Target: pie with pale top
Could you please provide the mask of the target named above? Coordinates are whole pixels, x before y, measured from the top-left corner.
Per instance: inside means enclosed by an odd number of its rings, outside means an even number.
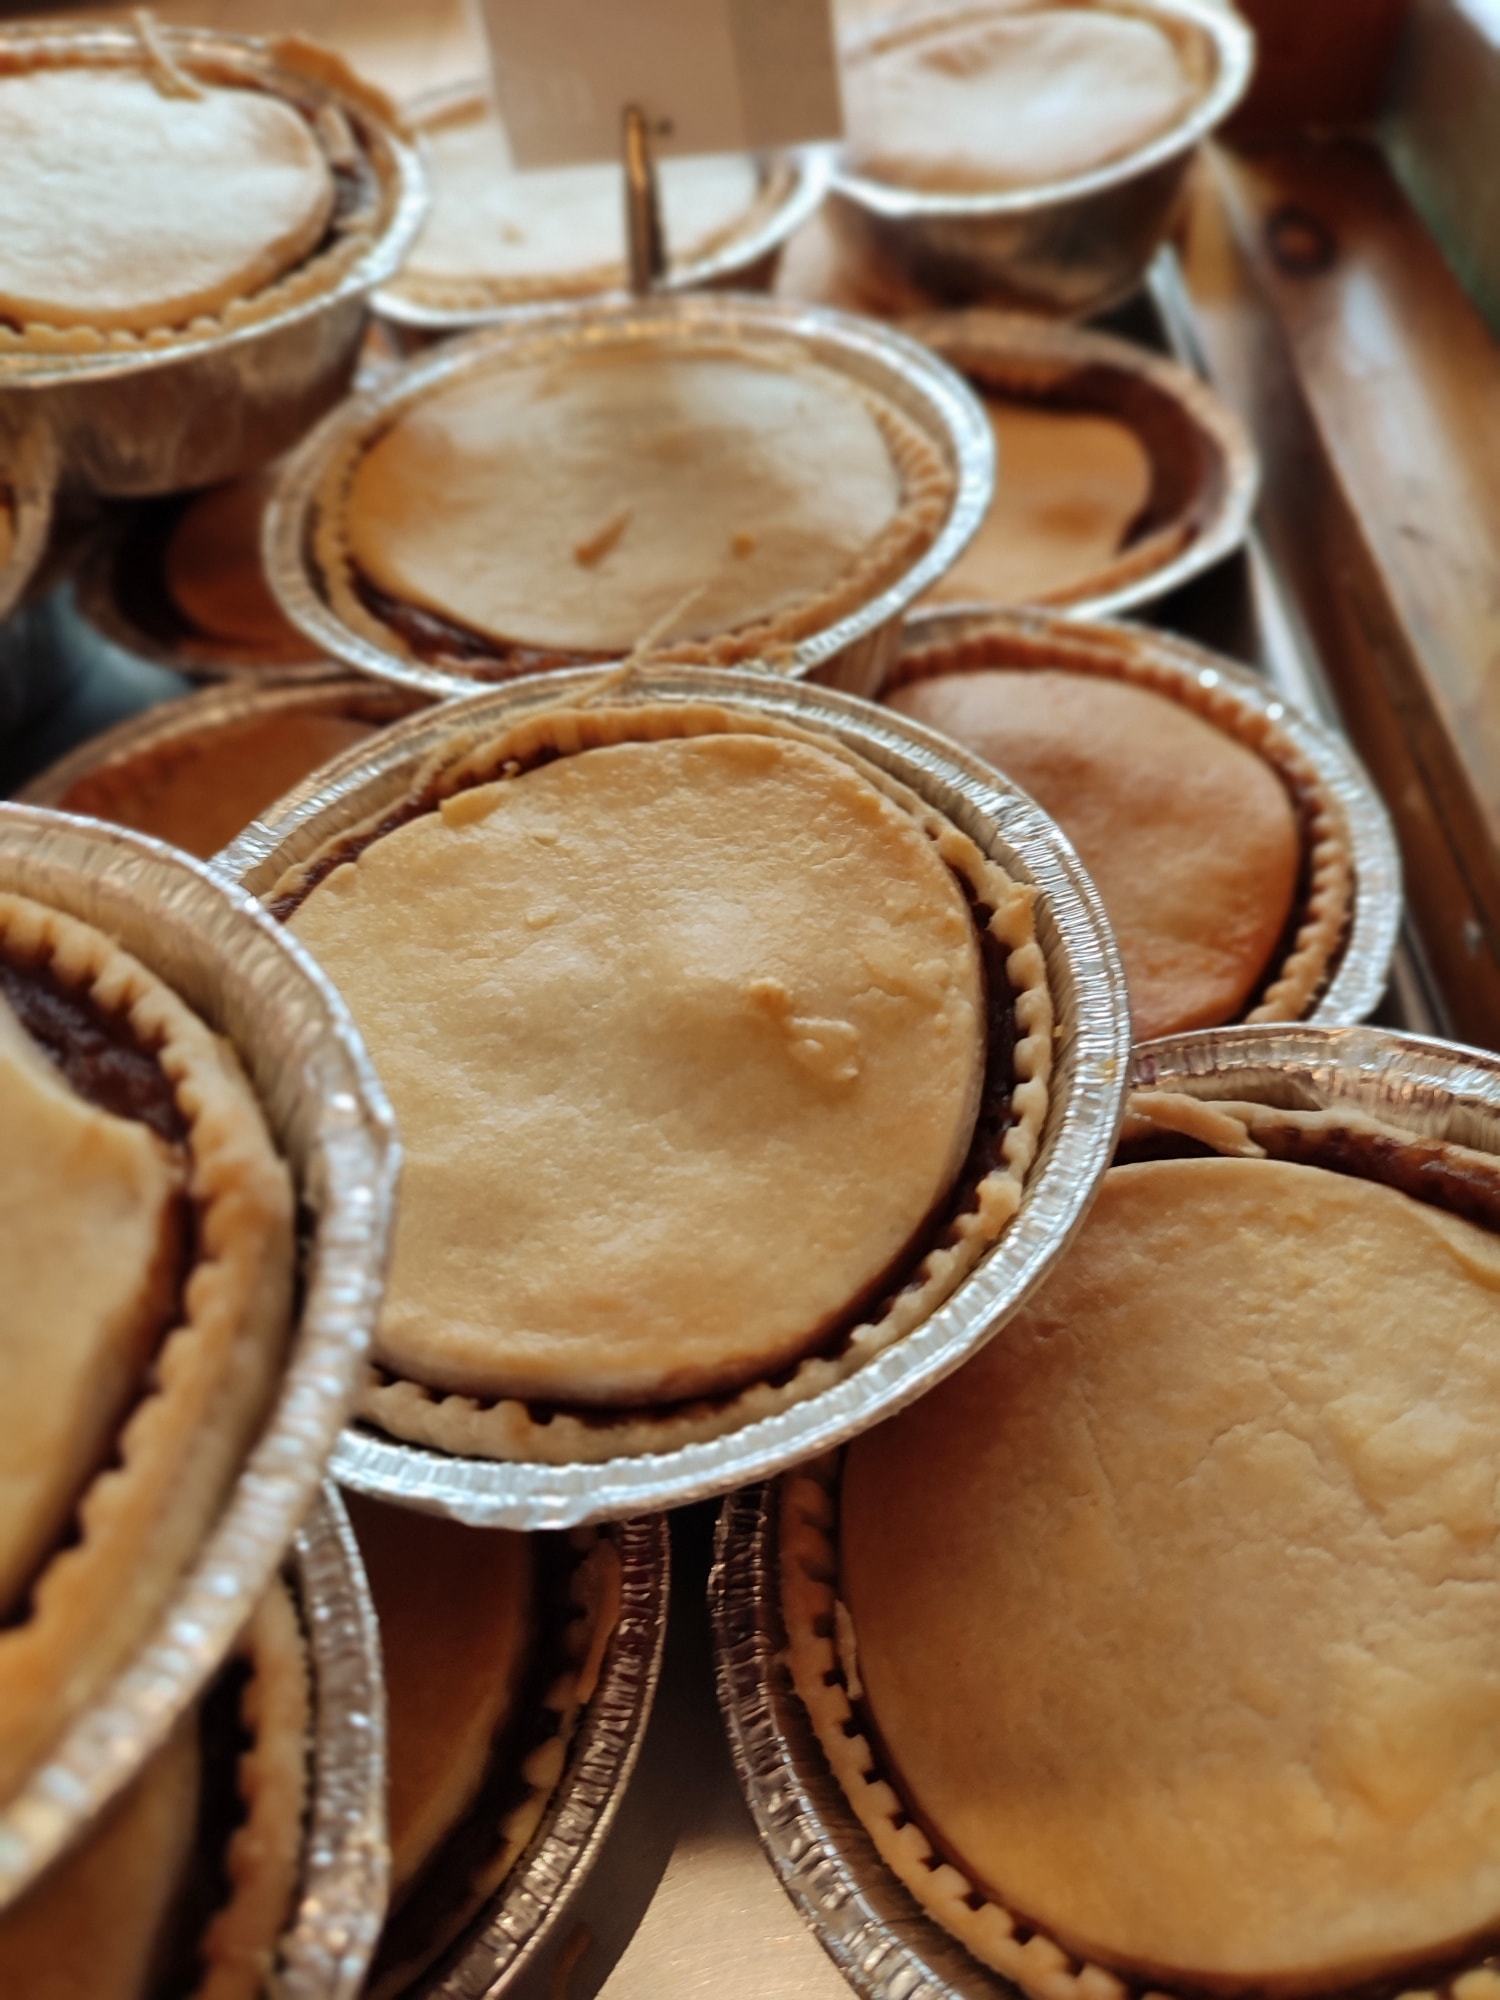
[[[1248,712],[1192,665],[1178,664],[1126,635],[996,623],[970,638],[913,647],[884,698],[889,705],[975,751],[1030,793],[1067,833],[1103,895],[1125,968],[1137,1040],[1240,1019],[1291,1019],[1308,1012],[1328,983],[1350,922],[1354,884],[1347,829],[1339,805],[1297,746],[1265,716]]]
[[[305,1654],[295,1609],[279,1584],[259,1608],[230,1663],[198,1709],[188,1715],[128,1790],[62,1859],[0,1919],[0,1990],[18,2000],[228,2000],[261,2000],[300,1877],[309,1744],[309,1689]]]
[[[600,702],[545,712],[452,754],[370,824],[335,835],[277,886],[272,901],[341,987],[394,1102],[405,1145],[403,1199],[366,1416],[399,1435],[490,1456],[599,1457],[726,1429],[839,1378],[925,1317],[1000,1234],[1017,1204],[1045,1111],[1052,1017],[1027,895],[941,816],[836,741],[704,703]]]
[[[320,87],[333,60],[298,44],[277,45],[288,75],[285,90],[249,78],[190,48],[182,38],[142,21],[135,34],[107,44],[62,32],[11,45],[0,59],[0,125],[5,133],[7,167],[0,190],[0,348],[73,351],[163,343],[185,333],[248,323],[336,283],[367,246],[381,218],[386,199],[354,115],[332,105]],[[305,99],[290,74],[299,68],[308,80]]]
[[[264,1415],[288,1335],[294,1277],[290,1180],[232,1051],[160,980],[98,930],[17,894],[0,894],[0,1242],[7,1300],[0,1328],[0,1398],[10,1415],[0,1446],[0,1802],[13,1794],[149,1631],[215,1518]]]
[[[389,292],[418,304],[477,312],[530,299],[577,297],[625,285],[625,188],[618,164],[584,165],[524,172],[516,171],[503,127],[484,95],[476,91],[445,105],[418,122],[431,193],[430,210],[412,253]],[[762,172],[748,155],[663,159],[658,168],[662,221],[669,257],[680,264],[707,256],[746,230],[763,208]]]
[[[1201,94],[1187,43],[1158,20],[1100,4],[976,8],[961,16],[916,17],[879,31],[852,50],[846,66],[847,126],[846,159],[856,173],[925,191],[970,195],[1046,186],[1080,177],[1149,146],[1186,116]]]
[[[389,652],[483,678],[543,665],[616,658],[648,643],[671,658],[721,664],[786,647],[858,609],[916,560],[935,537],[952,490],[952,473],[895,404],[792,348],[735,347],[708,337],[656,342],[613,341],[533,360],[499,348],[482,364],[412,394],[377,428],[334,455],[320,487],[315,553],[325,593],[345,623]]]
[[[1356,1115],[1203,1101],[1162,1092],[1133,1099],[1122,1152],[1073,1248],[1033,1302],[954,1378],[848,1449],[841,1466],[788,1482],[781,1518],[784,1589],[793,1676],[826,1752],[876,1847],[928,1912],[1037,2000],[1131,1992],[1301,1993],[1422,1988],[1487,1954],[1500,1919],[1500,1697],[1492,1657],[1500,1568],[1493,1434],[1500,1387],[1500,1162],[1440,1139],[1419,1139]]]
[[[370,1984],[372,2000],[406,1991],[411,1980],[452,1944],[503,1882],[533,1837],[560,1780],[577,1723],[594,1691],[619,1614],[619,1555],[610,1539],[594,1530],[549,1537],[475,1528],[353,1495],[348,1502],[379,1618],[387,1700],[390,1840],[392,1848],[391,1914]]]

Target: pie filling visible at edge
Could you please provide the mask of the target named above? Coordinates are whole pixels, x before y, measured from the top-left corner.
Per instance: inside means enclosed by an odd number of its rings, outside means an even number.
[[[1500,1570],[1489,1416],[1500,1388],[1500,1162],[1352,1114],[1295,1112],[1146,1091],[1133,1098],[1117,1166],[1076,1246],[1035,1301],[949,1383],[835,1459],[785,1480],[779,1501],[780,1569],[791,1675],[831,1766],[875,1846],[923,1907],[980,1958],[1041,2000],[1105,2000],[1138,1990],[1309,1993],[1438,1985],[1488,1953],[1500,1928],[1500,1710],[1491,1655]]]

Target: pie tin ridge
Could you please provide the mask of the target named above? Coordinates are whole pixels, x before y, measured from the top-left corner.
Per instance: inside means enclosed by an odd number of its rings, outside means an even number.
[[[357,2000],[384,1918],[389,1868],[386,1826],[386,1754],[385,1701],[377,1618],[350,1522],[336,1488],[325,1483],[292,1547],[291,1573],[312,1679],[309,1809],[303,1840],[303,1868],[297,1899],[277,1954],[277,2000]]]
[[[778,202],[769,207],[758,226],[735,235],[714,251],[680,261],[670,258],[659,289],[665,295],[700,289],[734,289],[755,284],[758,266],[770,267],[789,239],[821,207],[831,175],[836,147],[820,142],[763,151],[752,155],[766,172],[785,172],[788,184]],[[474,307],[442,307],[401,295],[399,273],[380,287],[371,299],[375,315],[401,334],[431,337],[518,319],[560,300],[532,297]],[[419,146],[429,123],[484,93],[483,80],[476,78],[427,91],[405,101],[401,109]],[[627,300],[632,295],[626,286],[616,286],[589,293],[563,294],[575,302]],[[622,254],[625,247],[622,203]]]
[[[262,1431],[239,1465],[216,1516],[148,1632],[0,1813],[0,1909],[9,1904],[137,1772],[223,1663],[320,1488],[341,1425],[353,1404],[382,1293],[399,1155],[390,1108],[346,1008],[312,958],[256,905],[197,861],[147,837],[31,805],[0,801],[0,885],[94,924],[140,958],[235,1045],[311,1215],[303,1301]]]
[[[1211,0],[1121,0],[1119,11],[1185,23],[1213,47],[1215,78],[1185,115],[1150,141],[1097,168],[1040,186],[967,193],[891,183],[833,163],[827,211],[835,235],[858,251],[869,251],[937,305],[990,302],[1070,319],[1101,315],[1134,294],[1169,230],[1200,143],[1232,112],[1249,86],[1255,58],[1255,36],[1247,21]],[[905,19],[895,5],[859,41],[891,27],[936,24],[985,12],[975,0],[954,0]]]
[[[1259,452],[1241,418],[1210,384],[1185,364],[1104,329],[1044,319],[1031,314],[978,305],[907,314],[896,323],[950,361],[986,397],[984,380],[972,378],[944,343],[1003,361],[1078,363],[1133,374],[1172,399],[1216,450],[1223,468],[1223,492],[1187,544],[1155,567],[1107,589],[1071,600],[1013,607],[1083,620],[1118,618],[1153,603],[1215,566],[1244,545],[1262,484]],[[938,613],[972,611],[980,601],[931,597],[914,607],[907,622]],[[997,461],[996,487],[1005,480],[1005,466]]]
[[[1061,642],[1098,640],[1139,654],[1156,655],[1275,724],[1307,759],[1343,812],[1354,862],[1351,920],[1330,981],[1306,1019],[1316,1024],[1340,1026],[1363,1022],[1379,1005],[1387,989],[1403,913],[1402,864],[1392,825],[1381,797],[1347,739],[1340,732],[1292,703],[1258,672],[1179,635],[1155,627],[1039,610],[1003,610],[958,604],[923,608],[906,622],[902,653],[979,636],[990,629],[1044,639],[1054,631]]]
[[[19,350],[0,354],[0,408],[41,412],[55,432],[61,484],[99,493],[143,496],[226,480],[252,468],[248,464],[225,467],[203,443],[220,435],[225,401],[234,396],[262,413],[279,399],[290,409],[312,402],[322,411],[339,398],[365,332],[370,294],[404,261],[427,209],[426,182],[416,151],[392,118],[378,116],[369,100],[347,96],[337,82],[300,71],[276,55],[277,39],[158,24],[157,31],[169,53],[211,60],[245,76],[272,80],[282,74],[335,105],[349,104],[377,143],[367,150],[389,209],[363,253],[329,286],[240,326],[180,335],[157,346],[39,354]],[[0,51],[61,45],[102,54],[140,45],[138,35],[127,26],[41,21],[0,24]]]
[[[709,1590],[716,1688],[735,1768],[762,1849],[793,1904],[861,2000],[1019,2000],[1020,1989],[974,1957],[917,1903],[878,1854],[829,1766],[784,1664],[776,1521],[779,1480],[732,1493],[719,1512]],[[1291,1023],[1202,1029],[1136,1046],[1131,1087],[1161,1087],[1211,1099],[1248,1097],[1301,1109],[1337,1103],[1403,1127],[1415,1137],[1438,1134],[1460,1144],[1500,1154],[1500,1054],[1386,1028]],[[1438,1989],[1453,2000],[1451,1978]]]
[[[620,1609],[597,1684],[585,1707],[559,1779],[534,1836],[469,1929],[470,1941],[441,1976],[425,1975],[411,1988],[411,2000],[499,2000],[518,1985],[570,1912],[610,1831],[636,1765],[652,1711],[661,1671],[671,1590],[670,1540],[666,1518],[659,1514],[609,1524],[601,1530],[613,1541],[620,1558]]]
[[[8,618],[18,605],[47,548],[51,528],[56,476],[55,452],[46,426],[22,420],[9,438],[0,471],[0,484],[9,490],[13,540],[8,560],[0,568],[0,622]]]
[[[1077,1228],[1114,1145],[1129,1057],[1129,1029],[1123,975],[1097,892],[1065,838],[1025,794],[933,732],[853,695],[758,670],[663,669],[640,675],[622,700],[710,701],[829,731],[910,785],[1020,879],[1038,885],[1037,925],[1059,1027],[1044,1139],[1017,1214],[995,1247],[929,1318],[838,1383],[766,1418],[671,1452],[588,1462],[492,1461],[449,1456],[350,1426],[333,1460],[336,1478],[357,1490],[483,1526],[540,1529],[618,1518],[704,1499],[816,1454],[908,1401],[961,1361],[1018,1307]],[[602,676],[600,669],[572,669],[517,680],[482,697],[422,712],[329,763],[282,799],[274,827],[257,820],[210,864],[216,872],[260,893],[330,833],[380,807],[438,745],[508,724],[584,693]]]
[[[788,646],[784,679],[815,678],[862,694],[875,685],[894,647],[900,616],[946,571],[972,538],[991,503],[995,455],[989,421],[967,381],[941,357],[891,326],[841,310],[732,292],[654,296],[621,304],[548,305],[443,343],[404,364],[333,410],[286,460],[266,509],[263,548],[265,574],[285,615],[319,651],[362,672],[440,697],[494,692],[505,681],[477,679],[404,657],[349,629],[323,598],[307,530],[327,464],[339,450],[385,425],[397,411],[465,375],[483,372],[495,355],[512,352],[518,364],[609,346],[740,341],[754,351],[795,345],[818,363],[888,398],[941,454],[955,481],[947,513],[932,542],[889,583],[855,610]]]

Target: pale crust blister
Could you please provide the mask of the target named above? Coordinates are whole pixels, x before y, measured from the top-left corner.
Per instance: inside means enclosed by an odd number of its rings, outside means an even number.
[[[988,667],[1004,670],[1053,669],[1116,679],[1174,700],[1261,758],[1281,778],[1296,811],[1303,858],[1303,882],[1299,889],[1300,918],[1292,944],[1253,1006],[1238,1018],[1249,1023],[1296,1020],[1307,1016],[1329,984],[1352,923],[1356,887],[1351,838],[1342,806],[1305,754],[1274,719],[1250,707],[1222,684],[1205,685],[1197,672],[1144,646],[1137,648],[1113,634],[1107,642],[1084,635],[980,629],[969,636],[918,648],[904,657],[883,692],[927,678]]]
[[[424,1939],[420,1952],[381,1969],[368,1988],[368,2000],[397,2000],[418,1972],[435,1962],[498,1892],[537,1833],[565,1774],[573,1743],[596,1690],[621,1612],[621,1566],[619,1552],[606,1530],[587,1528],[570,1531],[567,1542],[572,1562],[565,1627],[556,1637],[561,1658],[540,1704],[554,1726],[524,1754],[520,1775],[525,1789],[500,1822],[492,1850],[454,1893],[442,1924]],[[543,1632],[538,1643],[546,1644],[551,1635]]]
[[[808,1357],[780,1382],[760,1381],[730,1398],[657,1412],[585,1419],[562,1408],[540,1420],[523,1401],[488,1402],[440,1392],[372,1365],[360,1405],[363,1416],[390,1435],[459,1455],[565,1463],[666,1451],[723,1435],[805,1400],[848,1377],[931,1315],[997,1241],[1017,1210],[1041,1141],[1052,1064],[1054,1020],[1045,962],[1034,928],[1031,891],[1016,883],[965,834],[904,786],[836,741],[776,720],[695,702],[664,705],[601,704],[544,710],[479,748],[445,750],[413,782],[412,793],[430,807],[460,791],[512,775],[546,749],[568,754],[613,743],[728,733],[763,733],[806,742],[847,764],[915,819],[987,916],[987,929],[1005,953],[1017,1029],[1010,1119],[997,1161],[937,1246],[928,1252],[877,1318],[856,1328],[837,1354]],[[298,896],[317,854],[286,873],[267,900]],[[383,822],[385,812],[332,838],[327,847],[340,849]],[[609,690],[621,684],[618,673],[604,678]]]
[[[35,1584],[27,1615],[0,1635],[0,1798],[12,1794],[61,1730],[143,1638],[205,1534],[262,1417],[281,1362],[291,1316],[293,1233],[291,1185],[232,1050],[140,963],[98,931],[28,899],[0,893],[0,956],[16,966],[43,963],[63,986],[86,996],[104,1016],[126,1022],[139,1045],[155,1052],[187,1127],[188,1191],[197,1215],[197,1259],[184,1285],[184,1319],[161,1340],[150,1379],[122,1426],[115,1461],[88,1484],[76,1509],[77,1540],[52,1558]]]
[[[837,1511],[842,1459],[834,1452],[784,1477],[775,1490],[776,1560],[785,1647],[779,1656],[839,1785],[879,1855],[921,1907],[982,1962],[1040,2000],[1180,2000],[1174,1989],[1120,1974],[1078,1956],[1005,1906],[938,1851],[886,1769],[861,1715],[856,1635],[840,1594]],[[1421,1139],[1363,1114],[1340,1110],[1289,1110],[1256,1102],[1198,1098],[1187,1091],[1135,1090],[1129,1098],[1120,1141],[1125,1148],[1159,1136],[1180,1138],[1229,1158],[1306,1157],[1308,1150],[1349,1141],[1444,1156],[1459,1173],[1482,1176],[1495,1217],[1500,1218],[1500,1158],[1437,1139]],[[1427,1987],[1418,1979],[1403,1987],[1403,2000],[1500,2000],[1500,1971],[1480,1964]],[[1383,1169],[1369,1177],[1397,1184]]]
[[[0,326],[0,352],[74,354],[155,351],[238,332],[332,292],[367,253],[387,220],[392,198],[373,157],[360,148],[360,156],[372,178],[372,194],[352,214],[331,225],[331,239],[298,261],[285,273],[244,296],[228,300],[215,312],[143,332],[40,322]],[[165,53],[172,59],[165,81],[176,75],[244,88],[256,87],[246,76],[209,58],[185,56],[151,34],[143,35],[136,49],[99,55],[56,46],[0,51],[0,78],[41,69],[88,65],[156,70]],[[288,36],[270,44],[270,53],[288,70],[303,75],[313,87],[336,90],[357,107],[389,122],[391,109],[383,98],[359,82],[337,56],[301,36]],[[316,116],[310,126],[333,167],[327,128]]]
[[[886,444],[900,480],[900,496],[895,514],[858,560],[824,589],[774,615],[701,640],[683,640],[651,647],[658,660],[687,665],[726,666],[763,657],[768,665],[780,665],[798,642],[853,615],[887,588],[932,544],[954,492],[954,474],[917,426],[883,397],[861,389],[859,393]],[[399,630],[370,611],[363,598],[346,528],[347,502],[360,460],[405,413],[400,411],[345,441],[326,465],[314,496],[310,540],[314,564],[325,601],[350,631],[397,658],[497,683],[535,668],[508,665],[497,641],[492,660],[418,651]],[[736,350],[719,340],[687,347],[691,356]],[[794,350],[789,350],[789,366],[812,366]],[[758,346],[743,351],[757,358],[766,351]],[[552,649],[521,647],[531,655]]]

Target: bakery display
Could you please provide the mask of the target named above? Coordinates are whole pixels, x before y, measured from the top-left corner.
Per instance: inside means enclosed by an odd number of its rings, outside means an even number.
[[[326,838],[272,888],[268,901],[334,976],[370,1044],[404,1131],[406,1165],[396,1253],[364,1415],[390,1434],[482,1456],[567,1459],[652,1450],[737,1427],[847,1375],[923,1320],[995,1242],[1016,1210],[1045,1116],[1053,1018],[1026,892],[939,814],[836,740],[706,700],[672,703],[605,699],[542,712],[449,747],[395,804]],[[439,967],[432,937],[475,940]],[[905,1081],[916,1066],[929,1084],[916,1104]],[[497,1067],[492,1037],[503,1018],[506,1061]]]
[[[1172,1078],[1132,1098],[1119,1156],[1074,1249],[1031,1304],[951,1381],[814,1473],[789,1479],[780,1508],[781,1584],[795,1685],[824,1753],[875,1847],[923,1908],[981,1960],[1036,1996],[1136,1990],[1311,1993],[1430,1985],[1483,1956],[1495,1922],[1496,1709],[1486,1641],[1497,1571],[1487,1419],[1500,1388],[1492,1334],[1500,1301],[1500,1169],[1493,1154],[1335,1102],[1317,1110],[1186,1093]]]
[[[1240,1019],[1290,1019],[1310,1012],[1328,987],[1353,924],[1356,880],[1349,821],[1329,779],[1282,722],[1240,697],[1226,675],[1204,673],[1204,659],[1122,629],[994,618],[912,639],[884,698],[891,707],[974,750],[1030,792],[1069,834],[1104,897],[1124,963],[1137,1039]]]

